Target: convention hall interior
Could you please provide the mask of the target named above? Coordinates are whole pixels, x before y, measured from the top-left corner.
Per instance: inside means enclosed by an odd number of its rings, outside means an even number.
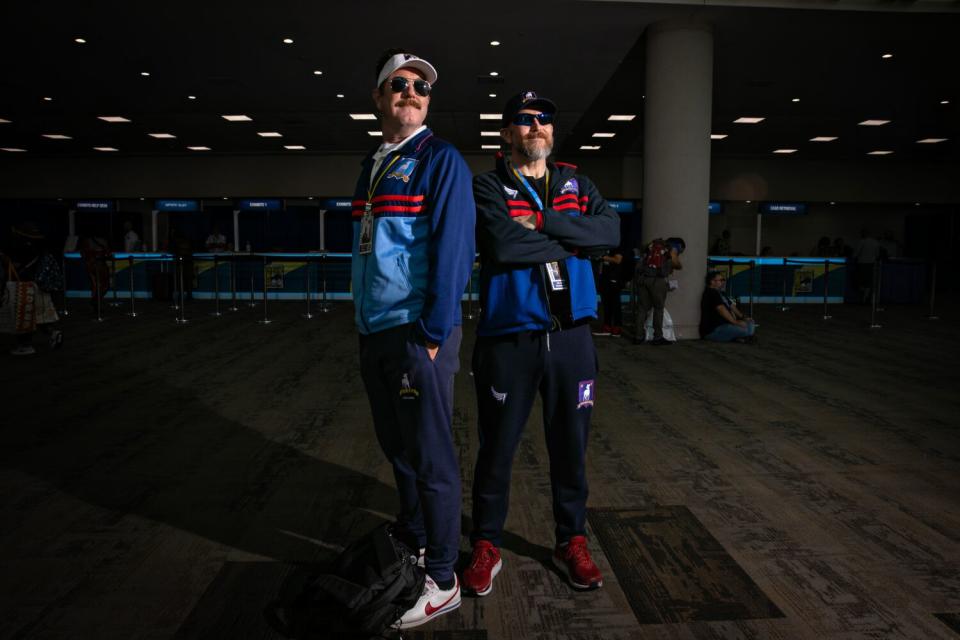
[[[419,628],[385,635],[421,640],[960,640],[960,288],[951,271],[960,257],[960,4],[954,0],[591,0],[452,2],[53,2],[4,3],[0,44],[0,254],[27,235],[59,265],[55,332],[22,333],[13,294],[21,284],[6,266],[0,318],[0,639],[366,638],[321,624],[290,631],[274,614],[351,542],[395,517],[400,507],[392,468],[379,447],[360,369],[350,271],[354,226],[351,202],[363,158],[380,145],[382,133],[372,98],[380,52],[402,46],[438,69],[426,125],[457,148],[474,174],[493,170],[505,102],[520,91],[535,91],[558,106],[553,157],[589,177],[620,219],[620,251],[637,257],[654,237],[683,237],[685,246],[666,301],[670,345],[646,342],[632,281],[619,294],[623,331],[601,314],[592,324],[599,368],[587,452],[587,537],[604,586],[574,591],[553,563],[554,533],[549,462],[540,403],[535,404],[514,459],[500,573],[489,596],[463,595],[461,607]],[[454,383],[453,438],[463,488],[459,571],[470,558],[471,492],[479,442],[472,358],[481,306],[478,262],[462,297],[463,339]],[[725,294],[756,322],[755,338],[730,344],[698,339],[699,306],[707,272],[723,274]]]

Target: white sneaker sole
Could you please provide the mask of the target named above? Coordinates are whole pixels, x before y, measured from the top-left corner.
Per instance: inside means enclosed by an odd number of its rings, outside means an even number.
[[[457,597],[442,608],[435,611],[429,616],[407,622],[398,621],[394,626],[394,628],[402,630],[418,627],[431,621],[442,615],[450,612],[460,607],[462,600],[458,591]]]
[[[482,590],[474,591],[475,595],[482,597],[488,595],[492,592],[493,580],[498,575],[502,568],[502,557],[496,564],[491,571],[491,576],[490,581],[486,589]]]
[[[552,555],[552,559],[554,564],[567,579],[570,585],[575,589],[583,591],[597,589],[602,587],[603,583],[602,579],[596,583],[584,585],[575,581],[567,568],[566,563],[555,555]]]

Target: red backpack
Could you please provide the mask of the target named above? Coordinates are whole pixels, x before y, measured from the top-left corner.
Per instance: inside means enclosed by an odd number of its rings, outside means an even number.
[[[647,245],[643,259],[643,266],[645,275],[660,276],[670,275],[672,263],[670,257],[670,247],[661,239],[659,238],[652,241]]]

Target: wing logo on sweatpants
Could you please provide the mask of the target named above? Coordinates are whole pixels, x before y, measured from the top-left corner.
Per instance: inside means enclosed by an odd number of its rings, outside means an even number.
[[[401,400],[416,400],[419,396],[419,391],[412,387],[407,373],[403,373],[401,380],[401,386],[399,394]]]
[[[507,398],[507,392],[499,392],[491,385],[490,389],[493,397],[496,402],[504,406]]]
[[[594,380],[579,381],[578,400],[577,409],[581,409],[587,407],[592,407],[594,403]]]

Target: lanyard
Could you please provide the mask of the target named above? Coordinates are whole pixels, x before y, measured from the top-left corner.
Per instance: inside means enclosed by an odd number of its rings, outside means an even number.
[[[380,172],[379,174],[373,182],[368,190],[368,196],[367,201],[370,202],[380,182],[384,176],[400,157],[401,154],[397,153],[394,157]]]
[[[543,201],[524,176],[511,164],[510,169],[519,182],[534,201],[539,210],[544,210],[544,205]],[[545,183],[544,198],[546,198],[549,193],[549,169],[547,169]]]

